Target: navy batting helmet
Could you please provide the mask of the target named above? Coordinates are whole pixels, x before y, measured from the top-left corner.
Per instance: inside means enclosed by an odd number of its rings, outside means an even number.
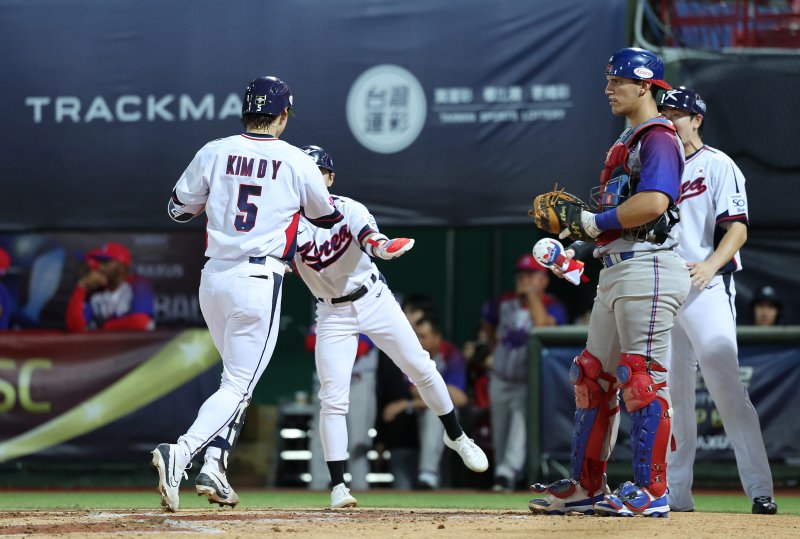
[[[686,88],[685,86],[681,86],[676,89],[668,90],[662,94],[659,103],[659,108],[667,107],[685,111],[694,114],[699,114],[706,118],[706,105],[699,93],[692,89]]]
[[[244,95],[242,107],[242,115],[247,114],[256,114],[278,116],[287,108],[291,110],[293,106],[293,97],[290,89],[288,85],[277,77],[269,76],[265,76],[254,79],[247,87]]]
[[[307,145],[299,148],[305,153],[313,158],[318,167],[324,168],[334,173],[334,164],[331,155],[324,149],[315,145]]]
[[[664,64],[660,57],[651,51],[640,48],[624,48],[614,53],[609,60],[606,70],[606,75],[610,75],[651,82],[655,85],[668,90],[673,89],[664,79]]]

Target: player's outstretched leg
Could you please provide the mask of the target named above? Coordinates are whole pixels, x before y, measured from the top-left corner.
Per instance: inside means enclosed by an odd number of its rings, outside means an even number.
[[[221,507],[227,505],[234,508],[239,502],[239,497],[229,483],[227,479],[225,470],[219,461],[206,455],[206,459],[195,481],[196,492],[198,496],[207,496],[209,504],[217,503]]]
[[[349,490],[344,483],[339,483],[333,487],[331,494],[331,508],[334,509],[352,507],[357,507],[357,500],[351,495]]]
[[[576,408],[571,454],[571,464],[572,478],[559,480],[548,485],[537,483],[531,486],[531,490],[539,496],[530,500],[528,507],[533,513],[555,515],[571,513],[594,514],[596,503],[600,502],[608,491],[605,474],[606,466],[616,434],[617,422],[619,418],[614,377],[604,372],[600,361],[585,349],[575,359],[570,370],[570,382],[574,385]],[[600,382],[606,385],[605,390]]]
[[[167,512],[176,512],[179,507],[179,489],[181,480],[187,478],[185,469],[191,459],[187,455],[183,455],[180,448],[177,444],[168,444],[164,443],[157,446],[152,452],[152,465],[157,469],[159,480],[157,491],[161,496],[161,504]]]
[[[665,378],[666,369],[642,355],[622,354],[617,374],[626,408],[632,420],[631,435],[633,459],[634,482],[626,482],[596,505],[594,510],[601,515],[620,516],[630,516],[639,515],[655,517],[668,517],[670,510],[667,495],[667,470],[666,457],[671,434],[671,425],[669,399]],[[652,375],[655,371],[664,381],[656,382]]]
[[[461,458],[466,467],[475,472],[482,472],[488,470],[488,460],[483,450],[470,438],[462,430],[462,434],[454,440],[451,440],[446,432],[443,433],[443,440],[445,445],[456,452]]]

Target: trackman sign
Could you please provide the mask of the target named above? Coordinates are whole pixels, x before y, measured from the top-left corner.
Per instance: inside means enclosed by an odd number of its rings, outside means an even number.
[[[220,120],[232,117],[240,118],[242,102],[239,95],[232,93],[220,98],[212,94],[206,94],[196,98],[186,94],[169,94],[161,96],[128,94],[112,98],[97,96],[86,101],[74,96],[31,96],[25,98],[25,106],[31,109],[33,123],[70,123],[115,122],[133,123],[138,122],[174,122]]]

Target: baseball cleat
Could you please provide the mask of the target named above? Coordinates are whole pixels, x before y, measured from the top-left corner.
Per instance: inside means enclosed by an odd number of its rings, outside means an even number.
[[[209,504],[217,503],[221,507],[227,505],[234,508],[239,502],[239,497],[228,482],[225,472],[220,470],[220,465],[215,461],[211,460],[205,462],[195,481],[195,485],[198,496],[207,496]]]
[[[758,496],[753,499],[752,514],[760,514],[773,515],[778,513],[778,507],[774,500],[771,496]]]
[[[331,508],[334,509],[350,507],[357,507],[357,500],[351,495],[349,490],[343,482],[333,487],[331,494]]]
[[[536,514],[561,515],[572,513],[591,515],[595,513],[595,504],[602,501],[608,489],[604,484],[604,489],[590,497],[588,492],[579,482],[573,479],[563,479],[547,485],[536,483],[530,487],[533,492],[542,496],[530,500],[528,506],[531,512]]]
[[[458,453],[466,467],[475,472],[483,472],[488,469],[488,460],[482,449],[470,438],[464,432],[455,440],[451,440],[445,431],[443,435],[444,444]]]
[[[157,491],[161,496],[161,504],[167,512],[176,512],[179,507],[179,489],[181,480],[186,477],[186,473],[183,468],[179,468],[176,464],[176,459],[178,447],[176,444],[160,444],[152,452],[152,465],[157,469],[159,477],[159,482]]]
[[[653,496],[647,488],[643,488],[631,482],[625,482],[612,493],[605,496],[603,500],[595,504],[595,511],[599,514],[605,516],[620,516],[629,517],[638,515],[665,518],[669,516],[670,509],[666,493],[659,497]]]

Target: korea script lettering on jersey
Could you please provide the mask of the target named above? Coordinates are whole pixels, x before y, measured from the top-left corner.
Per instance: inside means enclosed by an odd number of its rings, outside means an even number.
[[[364,205],[347,197],[333,196],[334,206],[343,216],[343,220],[329,230],[316,227],[305,218],[301,219],[298,234],[298,245],[295,261],[297,271],[314,296],[327,299],[345,296],[356,290],[373,275],[378,275],[378,270],[372,260],[362,249],[361,240],[369,234],[379,232],[375,219]]]
[[[741,171],[726,153],[705,145],[701,149],[686,159],[679,201],[681,220],[678,226],[680,239],[675,251],[688,262],[699,262],[708,258],[719,244],[726,230],[722,225],[728,222],[741,222],[748,225],[748,208],[745,187],[745,179]],[[742,266],[738,250],[732,259],[720,269],[718,273],[726,273],[740,270]]]

